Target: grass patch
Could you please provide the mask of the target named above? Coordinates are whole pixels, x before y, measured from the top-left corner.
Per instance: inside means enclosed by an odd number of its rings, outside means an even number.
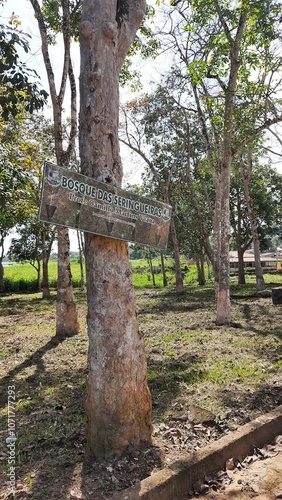
[[[224,422],[224,429],[234,429],[282,403],[282,308],[272,304],[271,298],[257,298],[252,295],[256,285],[251,276],[245,288],[232,283],[232,325],[219,328],[215,323],[215,298],[212,284],[201,287],[194,284],[186,285],[184,294],[177,295],[172,287],[152,289],[136,289],[139,323],[145,339],[149,384],[153,400],[153,424],[165,423],[166,428],[174,427],[176,417],[188,414],[192,404],[212,411],[218,421]],[[76,467],[82,461],[85,444],[84,421],[84,403],[86,390],[88,341],[86,325],[86,295],[77,288],[76,295],[81,331],[78,335],[60,342],[54,342],[56,305],[55,291],[49,300],[41,299],[41,293],[0,295],[0,341],[2,346],[0,372],[2,390],[0,397],[0,421],[4,430],[7,423],[7,386],[16,385],[17,468],[18,480],[29,488],[33,500],[45,498],[42,493],[48,484],[56,497],[59,479],[66,476],[66,471],[71,461]],[[187,427],[189,434],[187,442],[189,446],[206,443],[207,433],[195,436]],[[281,284],[271,275],[265,279],[269,288]],[[65,498],[62,492],[66,490],[65,483],[56,498]],[[1,479],[5,482],[6,470],[2,469]],[[28,477],[32,470],[36,476]],[[71,482],[67,485],[67,492],[71,486]]]

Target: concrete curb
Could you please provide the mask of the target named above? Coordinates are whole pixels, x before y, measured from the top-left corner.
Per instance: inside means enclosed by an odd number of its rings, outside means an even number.
[[[185,500],[191,487],[198,479],[202,479],[206,474],[224,469],[226,461],[230,458],[241,459],[252,453],[255,447],[259,448],[271,442],[277,435],[282,434],[282,405],[274,410],[262,416],[243,426],[236,431],[229,434],[207,446],[201,450],[190,455],[180,455],[180,459],[169,466],[136,484],[132,487],[114,494],[113,500]]]

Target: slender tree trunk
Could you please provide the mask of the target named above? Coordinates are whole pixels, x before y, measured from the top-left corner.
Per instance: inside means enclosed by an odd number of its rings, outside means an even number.
[[[219,182],[215,184],[216,189],[215,196],[216,194],[215,204],[215,208],[213,224],[213,229],[214,251],[214,282],[215,294],[216,298],[218,297],[219,285],[220,276],[219,278],[220,261],[220,247],[221,249],[220,240],[221,236],[220,227],[221,200],[221,190],[220,192],[221,187]]]
[[[0,238],[0,293],[2,293],[5,291],[4,280],[4,268],[3,264],[4,250],[4,238],[2,235]]]
[[[89,341],[87,395],[85,404],[87,420],[86,431],[88,455],[100,460],[113,454],[119,454],[128,446],[140,447],[144,443],[151,443],[151,398],[146,379],[146,368],[144,339],[140,331],[136,315],[135,295],[132,280],[132,274],[127,243],[108,238],[85,233],[85,248],[88,312],[87,317]],[[82,173],[113,186],[121,186],[122,170],[119,152],[118,134],[119,84],[119,71],[145,13],[145,1],[139,0],[102,1],[84,0],[80,29],[81,67],[80,82],[80,152]]]
[[[48,260],[49,262],[48,253],[46,247],[46,240],[45,235],[46,237],[46,232],[44,228],[43,227],[42,234],[42,298],[46,298],[50,297],[49,276],[48,271]]]
[[[39,257],[37,260],[37,268],[36,266],[37,274],[37,289],[40,290],[41,286],[41,265]]]
[[[163,251],[160,251],[161,263],[162,272],[163,280],[163,286],[166,287],[168,283],[166,274],[164,258]]]
[[[83,266],[84,259],[83,244],[82,239],[82,235],[79,230],[78,232],[77,230],[77,235],[79,252],[79,256],[80,274],[81,275],[80,286],[81,290],[84,290],[85,288],[84,269],[84,264]]]
[[[155,277],[154,269],[152,263],[152,258],[150,248],[149,251],[148,258],[150,270],[152,277],[153,286],[155,287],[156,286]]]
[[[62,1],[60,5],[63,19],[62,26],[62,31],[64,47],[64,57],[61,64],[62,70],[58,94],[55,79],[55,74],[53,69],[49,52],[49,39],[47,26],[41,6],[41,2],[37,0],[29,0],[32,6],[37,20],[42,44],[41,49],[48,80],[53,113],[54,135],[56,158],[59,165],[68,167],[70,159],[75,147],[75,139],[77,135],[77,106],[76,83],[72,65],[70,44],[72,39],[71,32],[70,5],[69,0]],[[68,228],[58,228],[58,287],[56,316],[56,334],[58,337],[75,335],[79,330],[79,325],[74,296],[72,278],[70,270],[69,247],[70,246]],[[63,123],[64,100],[68,81],[70,85],[70,98],[68,98],[70,117],[70,126],[67,145],[64,144]]]
[[[230,230],[230,183],[232,152],[233,124],[234,92],[236,88],[238,72],[240,65],[240,48],[248,12],[246,7],[242,7],[242,10],[235,38],[232,40],[231,33],[225,24],[226,34],[230,44],[230,71],[228,83],[225,94],[223,150],[222,160],[220,163],[220,181],[221,187],[220,192],[221,196],[220,217],[220,237],[219,246],[220,250],[219,275],[219,283],[217,299],[217,310],[216,323],[219,325],[229,324],[231,320],[230,283],[230,261],[229,252]],[[221,17],[221,10],[219,13]]]
[[[172,215],[170,227],[174,251],[175,265],[176,290],[176,293],[183,293],[184,290],[182,274],[181,273],[181,268],[180,253],[178,239],[173,217]]]
[[[256,218],[253,207],[253,202],[250,190],[250,184],[252,172],[252,152],[251,147],[248,147],[248,161],[247,172],[244,172],[243,160],[241,158],[241,166],[243,175],[244,183],[244,189],[247,206],[248,213],[250,222],[253,242],[255,265],[256,285],[257,291],[263,291],[265,288],[265,284],[263,275],[263,271],[260,260],[260,243],[259,238]]]
[[[67,228],[61,227],[58,230],[58,263],[60,263],[60,272],[58,271],[57,303],[56,316],[56,336],[61,337],[69,337],[77,334],[79,330],[79,326],[72,282],[72,277],[71,273],[69,251],[70,253],[69,233]]]
[[[238,263],[238,284],[244,285],[245,283],[246,285],[245,275],[245,271],[244,260],[243,255],[244,257],[244,249],[239,245],[237,245]]]
[[[4,268],[2,260],[2,257],[0,260],[0,293],[3,293],[5,291],[4,282]]]
[[[198,284],[201,286],[205,285],[206,281],[205,279],[204,268],[203,264],[201,260],[201,256],[197,256],[196,259],[196,264],[198,276]]]

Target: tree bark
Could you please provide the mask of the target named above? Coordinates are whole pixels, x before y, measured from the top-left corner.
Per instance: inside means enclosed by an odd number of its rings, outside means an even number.
[[[46,236],[46,230],[44,226],[43,225],[42,232],[42,239],[41,237],[42,243],[42,297],[45,298],[51,297],[50,296],[49,278],[49,274],[48,265],[52,246],[54,239],[51,234],[51,239],[47,247]]]
[[[68,228],[60,227],[58,230],[58,260],[60,263],[61,271],[58,275],[57,296],[56,319],[56,337],[69,337],[77,334],[80,328],[78,320],[76,307],[72,283],[72,277],[71,273],[69,252],[70,248]]]
[[[219,275],[219,283],[217,299],[217,308],[216,323],[219,325],[229,324],[231,320],[230,282],[230,261],[229,252],[230,230],[230,181],[232,154],[233,120],[234,96],[240,64],[240,49],[243,33],[247,18],[247,9],[243,7],[234,41],[228,27],[223,18],[218,2],[215,2],[218,9],[219,17],[230,45],[230,71],[228,83],[225,93],[224,120],[223,155],[220,164],[220,230],[220,237],[219,246],[220,250]]]
[[[4,267],[2,261],[2,257],[0,260],[0,293],[3,293],[5,291],[4,282]]]
[[[263,275],[263,271],[260,260],[260,243],[259,239],[257,223],[253,207],[253,202],[250,190],[250,184],[252,173],[252,152],[251,147],[248,147],[248,160],[247,171],[244,171],[244,164],[241,158],[241,166],[244,183],[244,189],[247,207],[250,222],[253,241],[254,256],[255,262],[256,287],[257,291],[263,291],[265,288],[265,284]]]
[[[37,20],[42,44],[41,49],[48,80],[53,113],[54,135],[56,158],[59,165],[67,167],[75,147],[75,139],[77,135],[77,105],[76,84],[72,64],[70,46],[71,40],[70,7],[69,0],[63,0],[61,4],[63,15],[62,31],[64,46],[64,59],[62,63],[62,71],[59,94],[56,89],[55,77],[49,53],[49,39],[44,17],[38,0],[29,0],[32,6]],[[79,332],[79,325],[74,296],[69,256],[69,236],[68,229],[64,229],[58,228],[58,287],[56,316],[56,335],[61,338],[62,335],[71,336]],[[71,93],[70,102],[70,122],[69,139],[66,148],[64,147],[63,126],[63,112],[64,108],[63,104],[68,80],[70,84]],[[62,273],[68,273],[65,277]],[[62,317],[57,317],[59,313]]]
[[[152,262],[152,257],[151,252],[149,247],[148,256],[148,258],[149,266],[152,278],[153,285],[155,288],[156,284],[155,279],[155,274]]]
[[[84,269],[84,264],[83,266],[84,261],[83,240],[82,233],[79,231],[77,231],[77,235],[79,252],[79,256],[80,274],[81,275],[80,286],[81,290],[84,290],[85,288]]]
[[[88,313],[87,318],[89,339],[87,396],[85,405],[87,418],[86,429],[88,455],[101,460],[113,454],[119,454],[128,446],[140,447],[144,443],[151,443],[151,398],[146,379],[146,368],[144,339],[140,332],[136,314],[136,305],[127,243],[91,234],[85,232],[85,249]],[[119,88],[119,71],[145,13],[145,2],[141,0],[130,0],[124,1],[84,0],[80,29],[81,67],[80,80],[80,152],[82,173],[103,182],[120,187],[122,178],[122,168],[119,151],[118,132]]]
[[[163,286],[166,287],[168,283],[166,274],[164,258],[163,251],[160,251],[161,263],[162,272],[163,280]]]
[[[175,266],[176,289],[176,293],[180,294],[184,292],[183,278],[182,277],[181,270],[180,253],[179,246],[176,229],[175,227],[173,215],[172,215],[170,227],[171,234],[173,245],[174,252]]]
[[[205,285],[206,283],[204,268],[204,255],[197,255],[196,260],[196,264],[198,276],[198,284],[201,286]]]
[[[1,235],[0,238],[0,293],[2,293],[5,291],[4,280],[4,268],[3,264],[4,250],[4,240],[5,240],[4,236]]]

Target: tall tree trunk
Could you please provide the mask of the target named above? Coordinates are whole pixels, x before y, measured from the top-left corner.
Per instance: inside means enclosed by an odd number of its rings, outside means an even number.
[[[163,280],[163,286],[166,287],[168,283],[166,274],[164,258],[163,251],[160,251],[161,263],[162,272]]]
[[[156,284],[155,279],[155,274],[154,269],[152,264],[152,260],[151,251],[149,248],[148,258],[150,271],[151,273],[153,285],[155,288]]]
[[[72,65],[70,44],[72,39],[71,32],[70,5],[69,0],[65,0],[61,2],[62,14],[62,31],[64,47],[64,57],[61,65],[62,71],[58,95],[55,79],[55,75],[53,69],[49,52],[49,40],[48,31],[43,12],[40,4],[38,0],[29,0],[32,6],[37,20],[42,44],[41,49],[48,80],[53,113],[54,135],[56,158],[59,165],[68,167],[70,159],[75,147],[75,141],[77,134],[77,100],[76,83]],[[58,228],[58,287],[56,316],[56,335],[60,337],[64,335],[71,336],[79,332],[79,325],[74,296],[72,280],[70,269],[69,249],[70,245],[68,229],[64,228]],[[68,98],[70,113],[70,126],[68,138],[68,143],[64,146],[63,122],[64,100],[68,81],[70,85],[70,99]]]
[[[263,291],[265,288],[265,284],[263,275],[263,271],[260,260],[260,243],[259,238],[256,218],[253,207],[253,202],[250,190],[250,184],[252,173],[252,152],[251,147],[248,147],[248,160],[247,171],[244,171],[244,165],[242,157],[241,160],[241,166],[244,182],[244,189],[251,229],[253,241],[254,254],[255,264],[256,286],[257,291]]]
[[[127,243],[113,239],[85,233],[85,248],[88,312],[87,317],[89,341],[87,395],[85,404],[87,420],[86,428],[87,444],[87,451],[90,456],[102,459],[112,454],[119,454],[129,445],[140,447],[144,442],[151,443],[151,398],[146,379],[146,368],[144,339],[140,331],[136,315],[135,295],[132,280],[132,275]],[[119,152],[118,132],[119,84],[119,71],[145,13],[145,2],[141,0],[111,0],[107,2],[100,0],[84,0],[80,29],[81,66],[80,81],[80,152],[82,173],[113,186],[121,186],[122,170]]]
[[[220,228],[221,201],[221,187],[220,182],[215,182],[215,207],[213,225],[213,229],[214,251],[214,282],[215,294],[216,298],[218,297],[219,285],[220,275],[219,277],[220,263],[220,251],[221,247],[220,242],[221,235]]]
[[[4,280],[4,268],[3,264],[4,250],[4,236],[0,236],[0,293],[2,293],[5,291]]]
[[[175,267],[176,289],[176,293],[183,293],[184,290],[183,279],[181,271],[181,267],[180,254],[179,245],[178,241],[177,234],[174,222],[174,216],[172,215],[170,227],[171,235],[173,244],[175,263]]]
[[[49,276],[48,271],[48,263],[49,259],[47,250],[46,245],[46,240],[45,235],[46,237],[46,232],[44,228],[43,227],[42,234],[42,298],[46,298],[50,297]]]
[[[79,330],[79,325],[73,289],[72,282],[72,278],[70,264],[70,258],[69,254],[70,250],[69,235],[68,229],[61,226],[58,230],[58,263],[60,263],[60,272],[58,271],[57,300],[56,319],[56,337],[69,337],[77,334]]]
[[[217,8],[219,16],[224,25],[225,33],[228,39],[230,46],[230,71],[228,83],[225,92],[224,123],[223,140],[223,149],[222,160],[220,163],[220,193],[221,197],[220,216],[220,237],[219,246],[220,250],[219,275],[219,283],[217,299],[217,308],[216,323],[220,325],[230,324],[231,319],[230,282],[230,262],[229,251],[230,229],[230,181],[232,154],[233,120],[234,97],[237,81],[238,72],[240,65],[240,48],[247,17],[247,8],[243,6],[235,38],[233,39],[229,30],[222,18],[222,13],[217,2]]]
[[[205,274],[204,269],[204,255],[197,255],[196,258],[196,264],[198,276],[198,282],[200,286],[202,286],[206,284]]]
[[[35,266],[37,273],[37,289],[39,292],[41,285],[41,263],[39,258],[37,258],[37,266]]]
[[[244,285],[245,283],[246,285],[245,275],[244,256],[244,249],[239,245],[237,245],[238,263],[238,284]]]
[[[79,231],[77,231],[77,235],[79,252],[79,262],[81,279],[80,282],[80,286],[81,290],[84,290],[85,288],[84,269],[84,264],[83,266],[84,259],[83,244],[82,237],[82,233]]]
[[[0,293],[3,293],[5,291],[4,282],[4,269],[2,259],[1,257],[0,262]]]

